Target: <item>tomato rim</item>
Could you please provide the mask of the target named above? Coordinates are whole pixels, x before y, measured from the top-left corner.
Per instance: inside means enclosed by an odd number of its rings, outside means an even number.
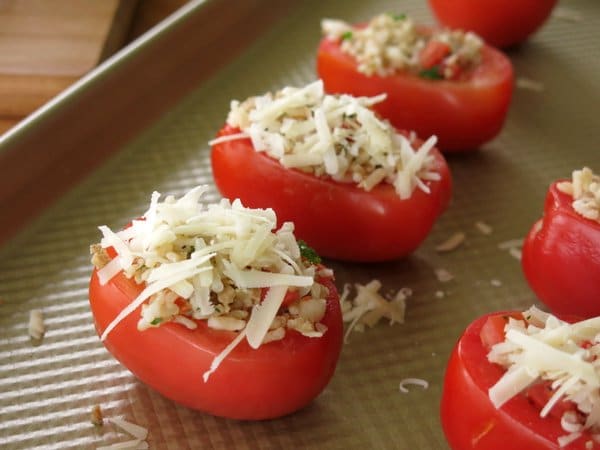
[[[560,420],[554,417],[540,418],[538,409],[534,407],[523,393],[517,394],[498,409],[493,406],[487,392],[502,376],[505,370],[499,366],[487,360],[487,350],[481,340],[481,331],[489,316],[519,314],[515,311],[501,311],[481,316],[468,325],[453,349],[446,369],[440,406],[440,414],[443,430],[450,445],[453,450],[498,450],[506,448],[506,437],[511,436],[511,450],[559,450],[558,438],[567,434],[561,427]],[[576,440],[563,449],[584,449],[585,442],[591,440],[591,435],[586,431]],[[475,399],[476,405],[464,404],[465,398]],[[460,410],[462,414],[457,420],[456,414]],[[496,442],[501,446],[494,446],[491,442]],[[475,417],[481,412],[481,417]]]

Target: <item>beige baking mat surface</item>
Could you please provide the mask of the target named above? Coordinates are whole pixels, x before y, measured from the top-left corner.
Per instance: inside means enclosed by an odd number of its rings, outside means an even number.
[[[588,165],[600,171],[600,4],[595,0],[563,0],[559,6],[571,14],[569,19],[555,17],[526,45],[510,53],[518,77],[530,78],[543,85],[543,91],[516,89],[508,120],[502,134],[478,153],[449,157],[455,181],[454,201],[423,246],[411,258],[393,263],[369,265],[335,264],[339,284],[380,279],[386,291],[409,286],[415,293],[408,303],[406,324],[391,327],[384,323],[364,333],[352,333],[330,386],[309,407],[289,417],[265,422],[242,422],[219,419],[180,407],[143,386],[110,356],[95,334],[87,299],[87,284],[90,271],[88,245],[100,238],[96,225],[105,224],[118,228],[145,210],[152,190],[179,195],[196,184],[212,183],[207,142],[223,122],[231,100],[289,85],[300,85],[314,79],[314,57],[321,17],[339,17],[359,22],[381,11],[404,11],[423,21],[432,22],[424,1],[303,1],[240,57],[197,90],[0,250],[0,449],[71,449],[90,448],[129,439],[108,425],[100,432],[90,424],[90,408],[99,403],[106,417],[121,417],[148,428],[150,449],[303,448],[338,449],[360,448],[447,449],[437,414],[444,368],[451,347],[468,321],[487,311],[527,306],[535,301],[523,278],[519,262],[498,244],[523,237],[540,214],[547,185],[555,178],[568,176],[571,170]],[[48,330],[41,346],[32,346],[26,331],[30,309],[42,308]],[[436,254],[434,246],[456,232],[466,232],[466,243],[449,254]],[[399,382],[407,376],[428,380],[429,389],[413,388],[406,394],[399,392]],[[439,283],[434,270],[442,268],[452,272],[454,281]],[[473,226],[479,220],[493,226],[493,233],[485,236]],[[211,188],[210,199],[215,201],[219,195]]]

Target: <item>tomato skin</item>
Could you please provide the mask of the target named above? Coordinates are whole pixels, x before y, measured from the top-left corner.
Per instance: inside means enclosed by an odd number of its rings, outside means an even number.
[[[269,343],[254,350],[244,340],[226,358],[205,384],[201,376],[209,368],[214,356],[220,353],[235,337],[236,333],[209,329],[204,322],[198,322],[197,330],[190,330],[180,324],[168,323],[142,331],[137,331],[137,323],[140,317],[140,308],[125,318],[106,338],[104,345],[120,362],[142,381],[166,397],[182,405],[218,416],[236,419],[255,420],[275,418],[294,412],[310,403],[325,387],[332,377],[341,351],[343,330],[338,294],[331,279],[321,279],[321,283],[329,289],[326,314],[322,321],[328,329],[322,338],[309,338],[289,330],[283,340]],[[100,285],[95,269],[90,280],[90,302],[96,328],[99,335],[117,315],[143,288],[120,273],[104,286]]]
[[[502,48],[523,42],[540,27],[546,21],[558,0],[429,0],[429,5],[440,23],[450,28],[456,28],[473,31],[483,38],[491,45]]]
[[[557,189],[558,180],[550,186],[546,197],[543,218],[533,225],[524,242],[522,253],[522,268],[529,285],[543,303],[549,307],[555,314],[572,314],[586,318],[600,315],[600,224],[585,218],[576,213],[571,206],[572,198]]]
[[[509,59],[499,51],[488,46],[483,46],[481,63],[463,80],[428,80],[413,74],[405,73],[384,77],[374,75],[368,76],[358,71],[355,59],[341,51],[339,43],[325,38],[319,44],[317,59],[317,73],[324,83],[325,90],[330,93],[347,93],[357,96],[374,96],[385,92],[388,96],[384,101],[373,106],[375,110],[399,129],[413,130],[420,136],[437,135],[439,148],[444,152],[473,150],[495,137],[502,129],[512,97],[514,79],[512,65]]]
[[[254,208],[273,208],[281,222],[292,221],[295,225],[295,235],[306,242],[322,256],[349,261],[383,261],[402,257],[414,251],[426,237],[438,216],[447,208],[451,194],[451,179],[449,169],[442,155],[434,149],[436,171],[442,176],[440,181],[427,183],[431,190],[430,195],[417,188],[409,199],[401,200],[390,184],[380,184],[368,192],[351,183],[342,183],[283,167],[279,162],[263,153],[255,151],[249,139],[225,142],[213,146],[211,159],[215,183],[222,195],[229,198],[240,198],[246,206]],[[219,136],[238,133],[240,131],[227,125],[219,132]]]
[[[495,409],[488,396],[488,389],[498,381],[503,373],[503,369],[487,360],[487,349],[481,341],[480,333],[490,314],[477,319],[468,326],[456,345],[451,354],[446,370],[440,409],[442,426],[450,447],[454,450],[504,450],[508,448],[512,450],[559,450],[557,438],[566,434],[561,428],[560,420],[555,417],[540,418],[538,409],[531,404],[525,395],[516,395],[499,409]],[[562,449],[575,450],[586,450],[585,444],[592,437],[585,431],[581,437]],[[492,315],[504,315],[513,313],[501,312]],[[594,443],[594,449],[599,447]]]

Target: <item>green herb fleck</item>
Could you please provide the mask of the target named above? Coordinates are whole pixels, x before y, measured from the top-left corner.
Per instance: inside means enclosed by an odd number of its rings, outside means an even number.
[[[300,250],[301,256],[311,263],[314,264],[321,264],[321,258],[314,249],[309,246],[302,240],[298,240],[298,245]]]
[[[389,14],[393,19],[397,21],[404,20],[407,18],[406,14],[402,13],[398,14],[393,13],[389,13]]]
[[[352,31],[346,31],[348,32],[344,32],[341,36],[342,41],[343,40],[347,40],[352,38],[353,36],[353,35]]]
[[[162,318],[158,317],[156,318],[151,321],[151,325],[159,325],[163,320]]]
[[[422,78],[433,80],[440,80],[444,78],[439,69],[436,65],[433,68],[421,70],[418,75]]]

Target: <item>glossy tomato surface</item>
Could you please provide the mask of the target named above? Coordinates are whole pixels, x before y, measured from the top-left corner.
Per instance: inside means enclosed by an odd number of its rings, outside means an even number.
[[[142,331],[136,330],[140,315],[139,308],[123,320],[107,337],[104,343],[108,350],[139,379],[170,399],[185,406],[215,415],[229,418],[251,420],[275,418],[294,412],[311,402],[325,387],[333,375],[341,350],[343,329],[338,295],[331,279],[325,279],[320,281],[329,289],[326,314],[321,322],[329,328],[322,338],[310,338],[289,330],[283,340],[268,343],[254,350],[244,340],[225,359],[205,384],[202,376],[209,368],[213,360],[235,337],[237,333],[210,329],[200,320],[195,331],[178,324],[168,323]],[[105,285],[100,285],[95,270],[90,281],[90,302],[98,335],[136,297],[143,287],[119,274]]]
[[[572,207],[572,197],[559,191],[556,182],[550,186],[546,198],[543,218],[533,225],[524,242],[522,254],[522,267],[526,278],[536,295],[556,314],[573,314],[582,317],[592,317],[600,315],[600,223],[587,219],[576,213]]]
[[[429,80],[407,72],[385,77],[368,76],[358,71],[355,59],[341,51],[339,43],[325,38],[320,43],[317,58],[317,73],[324,83],[326,91],[330,93],[347,93],[357,96],[373,96],[386,93],[387,99],[373,107],[376,111],[391,122],[396,128],[416,131],[419,136],[437,135],[439,148],[443,151],[465,151],[475,149],[496,136],[502,128],[510,105],[513,88],[513,71],[511,62],[503,53],[488,46],[483,46],[481,63],[461,80]]]
[[[367,192],[353,184],[337,182],[329,178],[321,178],[293,169],[288,169],[264,153],[256,152],[249,139],[224,142],[213,146],[211,156],[214,180],[221,194],[228,198],[240,198],[246,206],[254,208],[273,207],[280,222],[291,221],[295,223],[295,233],[298,238],[304,240],[322,256],[348,261],[383,261],[405,256],[415,250],[426,237],[438,216],[447,208],[451,194],[451,179],[448,167],[440,153],[435,150],[435,169],[442,176],[440,181],[426,183],[432,191],[428,194],[419,189],[415,190],[409,199],[401,200],[391,185],[382,184]],[[237,129],[226,126],[220,131],[219,136],[238,133]]]
[[[480,334],[490,314],[476,320],[467,327],[451,354],[445,374],[441,404],[441,418],[443,429],[450,447],[455,450],[556,450],[560,448],[556,439],[567,434],[562,428],[558,417],[541,418],[539,408],[532,405],[525,395],[516,395],[499,409],[495,408],[488,396],[488,391],[503,375],[503,369],[487,360],[488,349],[483,345]],[[586,450],[586,444],[592,437],[585,432],[581,437],[562,449],[576,450]],[[494,315],[516,314],[503,312]],[[593,449],[600,448],[595,443]]]
[[[545,22],[558,0],[429,0],[429,4],[439,22],[448,27],[474,31],[482,37],[491,45],[502,48],[523,42]]]

